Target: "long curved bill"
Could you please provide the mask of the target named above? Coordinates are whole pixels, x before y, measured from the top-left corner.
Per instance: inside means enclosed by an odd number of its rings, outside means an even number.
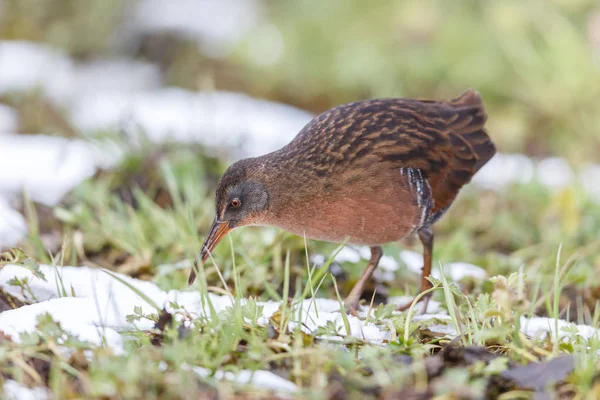
[[[207,236],[201,249],[199,256],[194,260],[194,264],[188,280],[188,285],[191,285],[194,281],[196,277],[196,271],[198,267],[198,260],[204,263],[217,245],[232,229],[227,221],[219,221],[215,218]]]

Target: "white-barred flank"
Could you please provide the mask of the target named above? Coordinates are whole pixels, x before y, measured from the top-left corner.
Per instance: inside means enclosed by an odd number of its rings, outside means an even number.
[[[410,167],[402,167],[400,170],[402,176],[406,177],[408,181],[410,189],[416,194],[417,204],[421,211],[421,216],[420,221],[415,230],[417,230],[428,225],[427,223],[430,219],[430,212],[434,205],[434,200],[431,191],[431,187],[427,179],[423,175],[421,170]]]

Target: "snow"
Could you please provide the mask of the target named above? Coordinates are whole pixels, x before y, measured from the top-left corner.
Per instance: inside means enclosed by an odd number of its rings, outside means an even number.
[[[256,0],[171,0],[167,2],[160,0],[146,0],[138,2],[134,17],[135,30],[141,33],[154,33],[163,31],[174,32],[184,38],[195,41],[202,50],[205,55],[216,57],[226,56],[237,42],[255,26],[260,15],[260,9]]]
[[[98,346],[105,345],[122,352],[122,339],[118,332],[131,328],[147,329],[154,325],[151,321],[128,322],[126,316],[133,313],[134,307],[141,307],[143,314],[157,311],[128,286],[133,287],[148,297],[161,308],[174,301],[194,316],[209,315],[199,292],[194,290],[164,292],[152,282],[138,280],[121,274],[113,273],[118,279],[99,269],[83,267],[55,267],[41,264],[40,269],[46,280],[35,277],[31,271],[23,267],[8,264],[0,270],[0,289],[22,300],[34,301],[31,295],[8,283],[12,278],[27,279],[37,302],[23,307],[0,314],[0,329],[18,341],[19,332],[33,332],[38,316],[48,313],[69,332]],[[336,299],[305,299],[293,308],[292,329],[301,321],[300,328],[308,334],[332,321],[343,336],[347,334],[382,346],[389,338],[388,330],[365,320],[367,308],[363,307],[359,312],[363,318],[347,315],[351,331],[346,333],[339,303]],[[523,317],[521,323],[523,333],[535,337],[554,330],[554,319],[537,317],[529,318]],[[442,310],[441,303],[431,300],[426,315],[414,315],[415,322],[434,319],[440,322],[449,321],[449,316]],[[597,331],[589,326],[572,324],[559,319],[559,331],[562,338],[570,334],[562,328],[577,329],[579,334],[588,340]],[[258,323],[266,324],[270,318],[280,307],[279,301],[257,302],[264,309]],[[217,312],[222,312],[232,305],[232,298],[210,294],[204,300],[210,301]],[[442,334],[453,335],[453,326],[438,323],[428,328]],[[413,298],[409,296],[390,298],[390,303],[404,305]],[[66,293],[70,297],[60,297]]]
[[[51,315],[54,321],[59,323],[64,330],[71,333],[80,339],[96,346],[107,346],[119,353],[123,351],[122,347],[123,341],[118,332],[109,327],[112,321],[99,313],[93,299],[86,298],[64,297],[24,306],[18,309],[10,310],[0,313],[0,330],[11,337],[15,342],[20,342],[20,333],[33,333],[36,329],[38,317],[47,314]]]
[[[595,337],[596,339],[600,338],[600,332],[594,327],[586,325],[579,325],[563,320],[545,317],[521,317],[520,321],[521,325],[521,331],[531,337],[536,337],[542,339],[548,335],[552,338],[556,330],[556,326],[558,326],[558,335],[559,339],[570,338],[574,335],[577,335],[587,340]]]
[[[299,328],[306,333],[311,334],[315,332],[319,327],[323,327],[329,322],[333,322],[338,333],[343,336],[351,336],[362,339],[374,344],[383,344],[384,341],[389,339],[389,332],[383,331],[371,323],[365,323],[364,320],[352,315],[347,315],[350,331],[346,331],[344,323],[344,319],[340,310],[341,306],[337,300],[327,299],[307,299],[300,305],[295,308],[294,316],[293,320],[302,322]],[[298,327],[298,322],[292,322],[289,329],[294,329]]]
[[[438,334],[445,335],[449,337],[456,337],[458,333],[456,329],[452,323],[449,315],[440,313],[435,314],[414,315],[413,321],[422,321],[424,322],[433,320],[439,323],[429,324],[426,326],[429,330]]]
[[[153,64],[143,62],[124,59],[100,59],[84,64],[77,64],[72,72],[71,85],[72,89],[71,99],[79,97],[81,94],[92,95],[98,95],[104,93],[126,93],[154,89],[158,88],[162,82],[161,72],[157,66]]]
[[[142,133],[154,142],[163,142],[169,140],[186,143],[197,142],[210,147],[232,149],[238,157],[247,157],[260,155],[277,149],[288,143],[311,118],[311,114],[283,104],[252,98],[244,94],[229,92],[212,92],[198,93],[176,88],[163,88],[159,90],[128,93],[111,93],[82,95],[72,107],[71,118],[75,127],[83,132],[92,133],[100,131],[117,131],[128,125],[125,133],[134,134]]]
[[[455,262],[442,265],[445,273],[451,280],[459,281],[467,277],[472,277],[479,280],[485,279],[487,273],[482,268],[466,262]],[[370,259],[371,253],[369,247],[365,246],[346,246],[338,252],[333,261],[339,263],[354,263],[365,262]],[[392,281],[394,278],[394,273],[400,268],[400,264],[392,256],[384,255],[380,260],[378,267],[374,273],[375,280],[384,281]],[[421,253],[407,250],[404,250],[399,253],[399,258],[409,271],[420,275],[423,267],[423,257]],[[323,265],[326,259],[323,255],[314,255],[311,260],[315,265],[319,266]],[[441,279],[440,271],[438,267],[433,267],[431,275],[437,279]]]
[[[4,398],[7,400],[45,400],[51,398],[49,389],[42,387],[38,387],[30,388],[14,380],[6,380],[3,385]]]
[[[591,197],[595,202],[600,202],[600,164],[592,165],[594,164],[585,166],[580,174],[581,183],[584,189]]]
[[[40,135],[0,135],[0,148],[11,150],[3,152],[0,158],[0,196],[8,197],[20,194],[24,190],[33,201],[48,205],[54,205],[71,189],[85,179],[93,175],[96,170],[97,154],[87,142],[80,140],[72,140],[60,137]]]
[[[69,95],[73,88],[71,81],[73,70],[73,63],[60,51],[44,45],[23,41],[0,41],[0,94],[16,92],[28,92],[39,88],[51,98],[63,98]]]
[[[97,60],[87,63],[74,63],[60,50],[40,44],[23,41],[0,41],[0,93],[25,93],[39,89],[59,106],[67,106],[81,95],[96,95],[107,92],[115,92],[124,93],[155,88],[159,86],[161,82],[160,72],[157,66],[143,62],[120,59]]]
[[[242,370],[237,373],[220,371],[216,371],[213,377],[217,380],[227,380],[242,385],[251,385],[255,387],[267,390],[272,390],[277,392],[290,393],[294,392],[298,390],[297,386],[293,383],[269,371],[260,370],[254,371],[246,370]],[[197,367],[193,367],[193,371],[198,375],[202,377],[208,377],[211,375],[211,371],[205,368]]]
[[[377,268],[385,271],[392,272],[397,271],[400,267],[399,263],[392,257],[391,256],[383,255],[380,260]]]
[[[45,301],[59,299],[62,294],[73,295],[76,301],[84,299],[91,300],[98,309],[94,311],[95,315],[89,315],[91,323],[102,320],[103,325],[116,328],[127,327],[126,316],[131,313],[135,306],[140,306],[145,314],[157,311],[153,307],[145,302],[143,298],[137,295],[127,284],[149,297],[160,307],[167,305],[167,294],[151,282],[134,279],[122,274],[117,274],[119,279],[114,278],[102,269],[66,266],[61,268],[47,265],[40,265],[40,269],[46,280],[37,277],[28,269],[15,265],[6,265],[0,271],[0,283],[4,291],[24,301]],[[6,284],[13,276],[20,280],[27,279],[30,288],[35,295],[35,300],[28,293],[23,294],[20,287],[11,286]],[[86,306],[93,303],[88,300]],[[54,304],[52,301],[46,304]]]
[[[58,267],[41,265],[40,270],[47,280],[36,277],[29,269],[14,265],[6,265],[0,271],[0,289],[24,301],[37,301],[36,303],[0,314],[0,328],[15,338],[19,332],[31,332],[35,327],[36,318],[43,313],[49,313],[68,331],[98,345],[102,343],[102,333],[107,334],[106,343],[120,351],[121,345],[114,335],[117,331],[134,328],[147,329],[153,325],[151,321],[143,320],[132,324],[126,320],[127,315],[132,314],[135,307],[141,307],[143,314],[157,311],[128,286],[131,286],[151,299],[160,308],[168,306],[169,302],[173,301],[182,306],[191,314],[197,316],[208,316],[209,310],[202,300],[208,300],[217,312],[221,312],[232,305],[232,298],[210,294],[204,299],[198,291],[174,291],[164,292],[153,283],[139,280],[117,273],[111,275],[97,268],[77,267]],[[334,322],[341,333],[345,334],[339,301],[330,299],[306,299],[294,308],[295,321],[302,321],[301,329],[309,334],[330,321]],[[350,334],[381,345],[388,335],[372,324],[366,324],[362,319],[349,315]],[[281,303],[270,301],[256,303],[264,308],[260,321],[265,325],[271,316],[279,309]],[[17,286],[12,286],[8,283],[14,278],[22,281],[26,279],[34,297]],[[291,328],[295,327],[296,322],[291,322]],[[66,293],[69,297],[62,297]]]
[[[445,275],[450,279],[454,281],[459,281],[465,278],[470,277],[480,280],[485,279],[487,273],[482,268],[472,264],[464,262],[450,262],[443,265]],[[421,274],[423,265],[423,255],[417,252],[405,250],[401,251],[399,256],[401,261],[405,264],[408,270],[417,274]],[[437,279],[441,279],[440,268],[435,266],[432,269],[432,276]]]
[[[22,300],[38,302],[0,314],[0,329],[17,341],[21,332],[34,332],[38,316],[48,313],[68,332],[96,346],[108,346],[118,353],[123,352],[123,339],[117,332],[133,328],[148,329],[154,325],[151,321],[143,320],[129,323],[126,318],[136,307],[140,307],[143,313],[157,312],[154,308],[120,280],[124,281],[149,298],[160,307],[167,307],[170,301],[174,301],[194,316],[209,316],[209,310],[198,291],[176,291],[164,292],[151,282],[137,280],[121,274],[115,274],[119,280],[99,269],[83,267],[55,267],[41,264],[40,269],[46,280],[34,276],[30,270],[20,266],[8,265],[0,269],[0,289]],[[294,321],[302,321],[300,328],[310,334],[330,321],[335,324],[340,334],[348,334],[376,344],[384,344],[389,338],[389,332],[354,316],[347,316],[351,331],[345,332],[339,301],[328,299],[307,299],[293,309]],[[209,300],[217,313],[222,312],[232,305],[232,298],[210,294],[204,300]],[[264,309],[259,321],[265,325],[279,308],[281,303],[270,301],[256,303]],[[19,287],[10,285],[9,281],[14,278],[27,280],[33,296]],[[291,330],[298,326],[298,322],[290,322]],[[60,297],[65,294],[75,297]]]
[[[474,278],[478,280],[482,280],[486,278],[486,273],[484,269],[475,265],[469,263],[463,262],[454,262],[443,265],[443,268],[445,275],[454,281],[459,281],[465,278],[470,277]],[[432,268],[432,276],[437,279],[441,279],[441,276],[439,268]]]
[[[539,161],[537,165],[537,177],[540,183],[550,188],[555,189],[561,188],[572,184],[574,180],[574,174],[570,165],[565,159],[557,157],[549,157]]]
[[[144,294],[160,307],[167,307],[171,300],[183,307],[193,316],[208,315],[200,292],[192,290],[164,292],[153,283],[139,280],[117,273],[111,275],[96,268],[80,267],[58,267],[41,265],[40,269],[46,280],[34,276],[30,270],[20,266],[8,265],[0,269],[0,288],[18,298],[31,301],[33,296],[8,283],[14,277],[22,281],[27,279],[31,290],[36,299],[36,303],[0,313],[0,329],[11,336],[18,343],[20,333],[34,331],[38,317],[47,313],[69,333],[96,346],[107,346],[118,354],[123,352],[123,338],[120,331],[134,329],[148,329],[154,325],[151,321],[128,322],[126,316],[133,313],[134,307],[141,307],[143,314],[157,311],[129,286]],[[314,334],[315,330],[333,321],[339,336],[322,336],[321,339],[340,340],[347,335],[384,347],[390,339],[391,333],[385,320],[381,325],[365,321],[367,309],[358,310],[361,318],[347,314],[350,331],[346,331],[338,300],[317,298],[305,300],[293,306],[289,329],[299,327],[306,333]],[[217,371],[213,378],[219,380],[223,379],[242,384],[249,384],[266,389],[290,393],[297,389],[294,384],[267,371],[244,371],[236,373]],[[431,301],[426,314],[413,316],[413,321],[427,322],[427,330],[453,338],[457,333],[449,317],[438,302]],[[522,331],[529,336],[540,337],[554,330],[554,320],[549,318],[523,318],[521,319]],[[587,339],[599,333],[591,326],[575,325],[559,319],[559,331],[562,338],[575,334]],[[203,298],[211,303],[218,314],[232,305],[233,298],[209,294]],[[268,323],[269,319],[280,307],[279,301],[256,302],[264,309],[258,321],[261,325]],[[412,297],[390,298],[393,304],[406,304]],[[211,373],[204,368],[192,367],[200,376],[207,376]],[[11,384],[9,393],[20,393],[18,384]],[[29,393],[23,388],[23,397]],[[66,294],[73,297],[60,297]]]
[[[534,161],[524,155],[518,154],[507,154],[497,153],[488,163],[483,166],[473,178],[472,181],[476,185],[486,189],[500,190],[506,186],[515,183],[528,183],[535,177],[535,165]]]
[[[0,134],[13,133],[17,131],[18,127],[18,115],[15,109],[4,104],[0,103]]]
[[[362,256],[359,250],[351,246],[346,246],[341,249],[335,257],[334,261],[339,263],[343,263],[347,262],[352,263],[356,263],[361,262]],[[324,264],[325,259],[323,259]]]
[[[209,300],[217,312],[225,311],[234,302],[230,297],[211,294],[203,299],[200,293],[194,290],[165,292],[151,282],[138,280],[118,273],[111,275],[97,268],[40,266],[41,273],[45,276],[46,280],[34,276],[30,270],[20,266],[8,265],[0,269],[0,289],[22,300],[34,301],[31,295],[8,283],[12,278],[27,279],[36,303],[0,314],[0,328],[17,340],[19,332],[31,332],[35,327],[36,317],[47,312],[68,331],[96,345],[106,344],[119,352],[122,348],[122,342],[118,335],[118,331],[135,328],[148,329],[154,324],[150,321],[128,322],[126,316],[133,313],[134,307],[140,307],[143,313],[156,312],[155,308],[138,295],[130,286],[147,296],[160,308],[168,306],[169,302],[174,301],[194,316],[209,315],[202,300]],[[342,335],[346,334],[339,303],[336,299],[305,299],[293,307],[294,319],[289,328],[297,326],[297,321],[302,321],[301,328],[308,334],[332,321]],[[376,344],[384,344],[389,338],[389,332],[374,324],[365,322],[367,308],[363,307],[359,312],[363,318],[348,315],[351,335]],[[553,319],[537,318],[522,319],[523,332],[532,336],[553,330]],[[434,319],[444,321],[450,319],[443,311],[440,303],[433,300],[429,304],[427,314],[414,316],[415,320]],[[270,318],[280,307],[279,301],[257,302],[264,309],[258,323],[266,324]],[[404,305],[413,298],[409,296],[391,298],[390,303]],[[578,326],[580,333],[588,339],[595,330],[590,327]],[[450,334],[450,328],[440,328],[439,333]],[[565,321],[559,321],[559,328],[571,325]],[[60,297],[66,293],[70,297]]]
[[[484,189],[500,190],[511,184],[519,183],[524,184],[535,181],[553,190],[560,189],[575,184],[581,185],[586,193],[596,202],[600,202],[600,186],[596,183],[600,182],[600,164],[589,164],[576,174],[567,160],[559,157],[549,157],[541,159],[533,159],[521,154],[498,153],[474,176],[472,182],[477,186]]]
[[[5,246],[14,246],[27,234],[27,228],[25,218],[17,211],[11,208],[7,200],[0,197],[0,247]]]
[[[422,272],[423,262],[423,258],[422,254],[412,251],[400,251],[400,257],[401,261],[405,264],[408,269],[412,272],[419,274]]]
[[[404,307],[410,303],[414,300],[414,296],[394,296],[389,298],[388,299],[388,303],[397,305],[399,307]],[[442,311],[441,303],[431,299],[428,303],[426,311],[428,313],[434,313]],[[422,310],[422,305],[416,305],[414,310],[418,311]]]
[[[236,156],[253,156],[277,149],[288,142],[313,116],[309,113],[281,104],[250,98],[244,94],[227,92],[199,93],[172,88],[159,88],[162,80],[157,66],[143,62],[120,59],[95,60],[87,63],[74,63],[59,50],[40,44],[22,41],[0,41],[0,93],[29,91],[39,88],[61,107],[66,107],[70,119],[76,127],[86,133],[121,130],[126,125],[142,131],[153,140],[158,142],[170,139],[186,142],[197,142],[216,147],[236,147],[240,150]],[[178,0],[166,3],[156,0],[148,0],[138,3],[135,11],[137,28],[140,32],[175,31],[196,38],[236,41],[252,28],[260,13],[260,8],[255,0],[209,0],[201,2]],[[551,188],[558,188],[573,182],[575,177],[572,169],[564,159],[553,157],[536,161],[519,154],[496,154],[474,178],[473,182],[480,187],[497,190],[512,183],[527,183],[534,179]],[[9,132],[15,129],[15,115],[13,110],[3,106],[0,110],[0,132]],[[591,183],[590,174],[597,175],[595,165],[582,172],[581,180],[589,192],[597,193],[597,186]]]

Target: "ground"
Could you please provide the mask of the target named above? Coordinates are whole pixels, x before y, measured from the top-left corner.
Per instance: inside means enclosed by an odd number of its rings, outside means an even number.
[[[131,155],[119,168],[101,172],[76,188],[53,210],[31,204],[25,210],[32,230],[20,249],[4,252],[0,274],[6,308],[17,308],[0,314],[0,326],[4,326],[6,358],[4,377],[22,380],[27,384],[47,386],[64,395],[185,397],[184,393],[241,397],[302,396],[394,398],[401,395],[419,398],[445,394],[495,398],[498,394],[547,389],[566,398],[595,389],[597,360],[598,292],[593,271],[597,266],[593,236],[600,223],[599,204],[585,194],[585,187],[574,183],[557,189],[533,182],[490,189],[473,182],[437,228],[435,262],[444,264],[444,274],[436,273],[434,300],[424,316],[419,306],[401,314],[393,309],[416,292],[422,259],[417,241],[389,245],[358,317],[343,314],[340,300],[357,279],[369,256],[366,249],[312,242],[272,228],[246,228],[237,231],[217,249],[193,288],[185,288],[191,259],[198,250],[212,216],[213,187],[196,188],[196,181],[214,182],[224,165],[203,156],[202,149],[172,145],[159,149],[152,157]],[[571,224],[565,217],[588,220],[584,223]],[[489,187],[495,178],[484,179]],[[537,381],[522,376],[537,375]],[[524,209],[521,219],[514,215]]]

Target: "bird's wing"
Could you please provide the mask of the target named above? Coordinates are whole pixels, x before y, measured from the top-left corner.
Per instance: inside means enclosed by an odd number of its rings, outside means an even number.
[[[461,187],[469,182],[471,178],[495,153],[495,148],[484,128],[486,116],[480,97],[475,91],[470,90],[453,100],[445,102],[404,99],[382,99],[363,101],[339,106],[320,115],[310,122],[287,147],[288,152],[302,152],[304,157],[295,157],[312,169],[316,176],[334,175],[336,171],[357,167],[367,160],[372,167],[374,157],[390,168],[407,168],[418,169],[431,187],[431,193],[435,201],[432,210],[433,214],[443,212],[453,201]]]

